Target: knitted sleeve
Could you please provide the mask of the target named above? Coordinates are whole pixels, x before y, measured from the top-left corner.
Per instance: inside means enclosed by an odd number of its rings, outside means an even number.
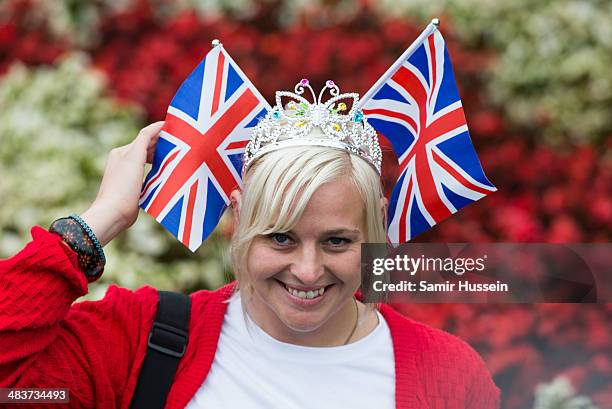
[[[102,301],[73,303],[79,297],[87,294],[87,281],[79,269],[76,254],[61,242],[60,237],[39,227],[31,229],[33,240],[18,254],[0,262],[0,387],[40,387],[69,388],[70,408],[128,408],[146,348],[146,339],[157,306],[157,291],[150,287],[145,287],[135,292],[111,285]],[[28,406],[20,403],[19,408]]]
[[[401,314],[388,305],[382,304],[381,311],[391,330],[393,339],[396,364],[396,400],[398,408],[427,407],[433,409],[500,409],[500,393],[482,359],[476,350],[459,338],[442,330],[415,321]]]
[[[473,376],[471,380],[471,385],[467,395],[467,409],[500,409],[500,390],[495,384],[481,356],[474,350],[470,348],[468,352],[473,363]]]
[[[421,352],[419,359],[423,368],[421,372],[425,387],[425,395],[431,407],[444,407],[448,409],[499,409],[500,405],[499,396],[500,391],[495,384],[481,356],[469,345],[458,337],[441,330],[417,324],[416,338]],[[439,406],[443,401],[445,405]]]
[[[424,366],[431,368],[430,377],[427,383],[427,394],[433,408],[438,406],[434,403],[440,400],[446,402],[445,407],[451,409],[500,409],[500,391],[493,381],[486,365],[479,353],[464,341],[455,336],[440,330],[431,328],[427,335],[423,334],[422,345]]]

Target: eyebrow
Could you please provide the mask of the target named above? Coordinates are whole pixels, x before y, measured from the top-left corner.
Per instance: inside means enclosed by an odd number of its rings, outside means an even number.
[[[355,229],[339,228],[337,229],[327,230],[322,233],[324,235],[346,234],[359,234],[361,230]]]

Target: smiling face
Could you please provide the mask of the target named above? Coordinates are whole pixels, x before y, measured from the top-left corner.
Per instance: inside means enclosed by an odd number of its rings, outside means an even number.
[[[362,242],[386,242],[385,201],[379,176],[368,162],[343,150],[314,146],[292,146],[272,151],[257,159],[245,174],[243,188],[232,192],[231,197],[235,225],[230,250],[231,258],[244,308],[259,326],[278,340],[301,345],[320,346],[343,345],[356,323],[356,305],[363,310],[364,306],[354,302],[354,294],[360,283],[360,251]]]
[[[345,178],[323,184],[315,191],[294,227],[289,232],[276,232],[254,238],[247,256],[247,268],[254,293],[251,302],[251,312],[259,324],[269,332],[276,333],[277,338],[292,338],[293,333],[313,332],[328,333],[333,327],[342,328],[353,325],[355,313],[351,299],[360,284],[360,245],[365,239],[365,211],[362,198],[354,184]]]

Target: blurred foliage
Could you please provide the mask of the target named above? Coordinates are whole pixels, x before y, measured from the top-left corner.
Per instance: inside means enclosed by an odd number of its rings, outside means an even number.
[[[297,20],[314,16],[315,25],[328,25],[348,20],[355,16],[361,9],[360,3],[353,0],[328,1],[324,0],[294,0],[290,1],[280,0],[91,0],[87,1],[77,0],[7,0],[4,4],[0,3],[0,20],[7,19],[18,10],[27,10],[29,23],[33,25],[48,24],[50,33],[58,39],[67,39],[75,46],[87,48],[99,43],[100,28],[104,20],[119,14],[136,10],[141,17],[150,15],[160,22],[186,11],[195,11],[202,19],[213,20],[226,17],[237,20],[251,20],[259,16],[265,15],[272,28],[294,24]],[[322,8],[326,12],[321,14]]]
[[[375,3],[387,14],[418,18],[424,24],[437,15],[442,19],[441,32],[456,35],[465,47],[490,48],[498,54],[488,69],[487,86],[491,100],[504,110],[514,122],[532,130],[537,137],[542,137],[552,144],[559,144],[568,140],[580,143],[608,140],[612,135],[612,69],[612,2],[605,0],[578,1],[574,0],[546,0],[534,2],[529,0],[497,1],[492,0],[382,0]]]
[[[295,24],[305,24],[313,28],[338,25],[365,14],[384,18],[395,17],[407,18],[424,26],[434,17],[441,17],[441,29],[447,38],[456,36],[464,47],[493,50],[496,54],[481,70],[487,77],[488,97],[518,125],[531,131],[532,135],[554,145],[567,142],[584,143],[609,139],[612,134],[612,120],[609,111],[612,106],[612,26],[612,3],[605,0],[580,1],[574,0],[549,0],[534,2],[527,0],[500,1],[488,0],[312,0],[97,0],[84,2],[77,0],[9,0],[0,11],[0,16],[10,14],[9,4],[31,4],[29,19],[34,24],[49,24],[50,32],[78,47],[88,49],[99,43],[104,22],[123,12],[132,16],[124,22],[134,24],[154,20],[162,22],[185,11],[193,10],[207,22],[224,17],[253,23],[268,31]],[[407,46],[415,38],[407,37],[400,40]]]
[[[105,96],[106,81],[104,76],[88,67],[87,57],[82,54],[71,54],[52,68],[29,69],[19,64],[14,65],[6,75],[0,78],[0,223],[0,258],[8,257],[16,253],[30,239],[29,230],[34,225],[48,226],[53,219],[84,211],[95,198],[103,172],[107,154],[111,148],[128,143],[134,138],[142,124],[142,111],[131,105],[119,104]],[[169,234],[151,217],[142,212],[136,224],[105,247],[108,262],[105,273],[100,281],[90,286],[90,298],[101,298],[108,284],[112,283],[131,288],[147,284],[164,289],[189,291],[202,288],[216,288],[224,282],[222,272],[228,269],[224,256],[225,244],[216,239],[220,232],[194,255],[175,240],[169,239]],[[223,231],[223,225],[217,231]]]
[[[393,305],[400,312],[413,319],[448,331],[464,340],[479,351],[502,393],[502,409],[521,409],[533,407],[534,397],[527,393],[543,382],[547,384],[536,390],[535,402],[537,409],[551,408],[560,409],[582,407],[572,406],[570,402],[585,402],[586,398],[573,396],[577,394],[589,396],[601,408],[609,408],[612,401],[612,391],[609,387],[612,376],[612,358],[609,354],[612,304],[505,304],[485,303],[463,304],[414,304],[402,303]]]

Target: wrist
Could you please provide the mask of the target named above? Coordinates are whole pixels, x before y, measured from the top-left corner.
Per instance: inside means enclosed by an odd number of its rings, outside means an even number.
[[[58,234],[61,238],[63,243],[76,253],[80,268],[83,272],[89,282],[96,281],[103,273],[106,260],[102,246],[90,227],[82,218],[75,214],[71,214],[70,216],[57,219],[50,225],[49,232]]]
[[[108,208],[102,205],[94,204],[84,212],[80,216],[90,227],[102,246],[104,246],[120,233],[128,227],[126,223],[121,218],[116,216],[113,211],[108,210]]]

